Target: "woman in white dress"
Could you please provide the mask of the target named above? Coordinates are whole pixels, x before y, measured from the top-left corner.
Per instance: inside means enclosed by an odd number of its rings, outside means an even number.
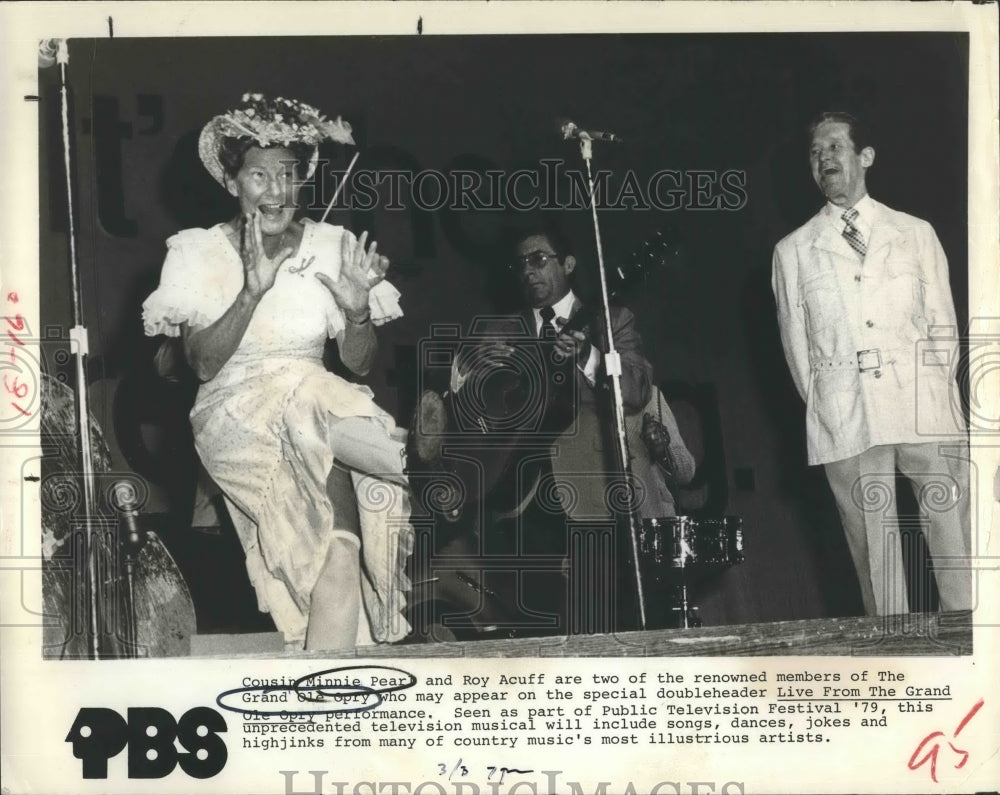
[[[208,122],[201,134],[198,151],[207,169],[239,202],[239,213],[230,221],[208,229],[187,229],[170,238],[159,287],[143,304],[145,333],[182,336],[186,357],[202,383],[190,415],[198,454],[223,493],[246,555],[247,568],[261,610],[270,612],[290,648],[341,649],[364,643],[395,641],[410,630],[401,614],[409,585],[403,570],[412,545],[404,468],[404,442],[391,417],[373,402],[371,391],[326,371],[321,361],[327,337],[336,339],[343,364],[361,376],[371,367],[377,344],[373,326],[399,316],[398,292],[384,279],[389,260],[341,227],[294,219],[298,188],[316,169],[318,145],[324,138],[351,144],[350,126],[298,101],[246,93],[241,106]]]

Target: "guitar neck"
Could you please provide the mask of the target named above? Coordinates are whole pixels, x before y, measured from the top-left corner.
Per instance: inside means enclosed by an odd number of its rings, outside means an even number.
[[[599,319],[602,314],[602,308],[598,305],[587,304],[581,307],[561,328],[565,331],[582,331],[594,321]],[[615,298],[620,291],[616,290],[609,291],[608,297],[609,301]]]
[[[627,286],[634,282],[639,278],[661,268],[670,260],[678,256],[679,248],[671,236],[658,232],[655,236],[644,243],[638,254],[633,254],[629,260],[621,265],[607,270],[608,288],[608,298],[609,302],[621,296]],[[599,303],[584,306],[568,320],[562,328],[567,331],[582,331],[602,315],[603,310]]]

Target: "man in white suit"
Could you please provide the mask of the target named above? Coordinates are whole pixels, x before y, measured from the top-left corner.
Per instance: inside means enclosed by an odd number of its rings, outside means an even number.
[[[957,325],[944,253],[932,227],[924,221],[884,206],[867,195],[865,177],[876,156],[859,121],[846,113],[824,113],[811,127],[810,161],[813,177],[828,202],[812,219],[779,242],[774,251],[772,281],[784,351],[795,384],[806,405],[808,464],[823,464],[836,501],[859,580],[866,614],[885,615],[909,611],[895,508],[895,470],[909,477],[925,519],[924,532],[933,559],[942,610],[968,609],[971,605],[968,473],[965,430],[953,374],[957,347]]]

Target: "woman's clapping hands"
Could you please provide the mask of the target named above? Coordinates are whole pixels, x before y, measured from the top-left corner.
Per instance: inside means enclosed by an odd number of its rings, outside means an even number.
[[[332,294],[336,302],[350,320],[365,315],[368,311],[370,289],[383,280],[390,263],[389,258],[377,253],[377,243],[373,240],[366,251],[365,247],[369,233],[365,232],[357,239],[345,232],[343,236],[341,258],[341,267],[338,279],[334,280],[321,272],[315,275]]]
[[[241,227],[240,253],[244,268],[244,289],[253,299],[258,300],[273,286],[280,266],[294,251],[293,246],[286,246],[278,250],[273,257],[269,257],[265,250],[261,225],[261,214],[259,210],[244,217]]]

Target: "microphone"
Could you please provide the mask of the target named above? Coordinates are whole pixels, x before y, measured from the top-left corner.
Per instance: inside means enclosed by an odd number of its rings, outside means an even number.
[[[586,130],[580,129],[573,121],[567,121],[560,126],[564,140],[575,139],[582,139],[602,142],[615,143],[623,143],[623,139],[614,133],[595,130]]]

